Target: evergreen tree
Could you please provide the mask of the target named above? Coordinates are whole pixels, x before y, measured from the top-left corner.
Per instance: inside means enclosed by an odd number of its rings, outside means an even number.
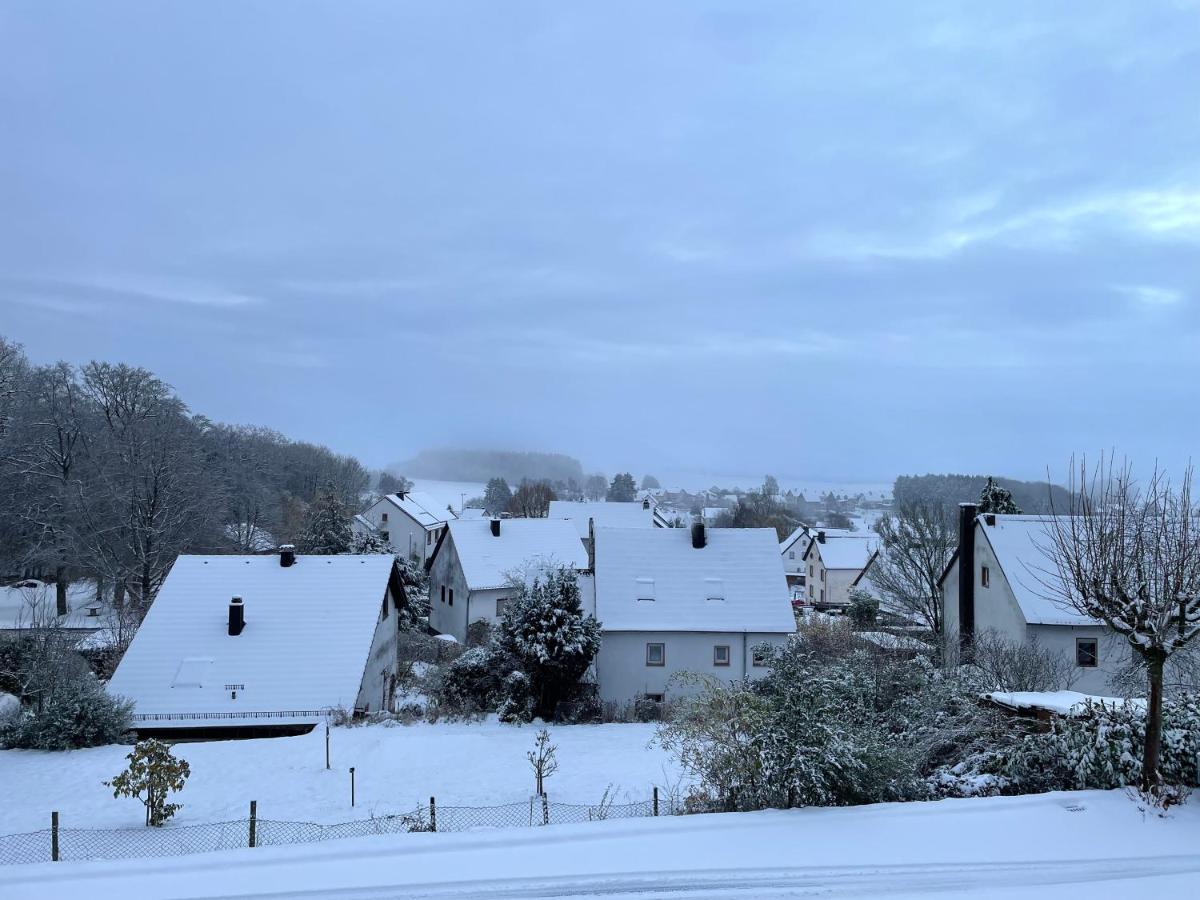
[[[613,478],[608,490],[606,499],[611,502],[630,502],[636,500],[637,492],[637,486],[631,473],[619,473]]]
[[[642,477],[641,488],[644,490],[660,489],[661,485],[658,479],[652,475],[647,474]]]
[[[352,532],[349,524],[350,514],[332,486],[325,486],[319,493],[305,515],[304,526],[296,544],[299,552],[309,554],[344,554],[350,551],[352,543]]]
[[[484,496],[484,509],[490,515],[495,516],[507,510],[512,497],[512,492],[505,478],[495,477],[488,481]]]
[[[1020,514],[1021,511],[1013,500],[1012,493],[1007,489],[999,485],[992,476],[988,476],[986,483],[981,492],[979,503],[979,512],[995,514]]]
[[[395,554],[394,550],[388,541],[384,540],[378,532],[372,531],[364,531],[353,535],[347,553],[359,555],[370,554]]]
[[[495,649],[513,661],[526,678],[531,716],[552,720],[560,702],[571,698],[580,680],[590,665],[600,645],[600,626],[594,616],[584,614],[575,572],[567,568],[559,568],[520,586],[518,594],[509,604],[495,640]]]

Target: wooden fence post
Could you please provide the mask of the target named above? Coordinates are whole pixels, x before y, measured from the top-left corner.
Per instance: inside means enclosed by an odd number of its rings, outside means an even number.
[[[355,767],[349,767],[351,795],[351,806],[355,807]]]
[[[327,721],[325,727],[325,751],[326,769],[330,770],[330,727]]]
[[[430,811],[430,823],[432,832],[437,832],[436,802],[435,797],[431,796],[429,805]]]
[[[657,817],[659,814],[659,797],[658,786],[653,786],[653,816]]]
[[[58,811],[52,811],[51,850],[52,861],[60,861],[59,833],[59,815]]]
[[[253,800],[250,803],[249,833],[248,844],[250,848],[256,847],[257,806],[257,802]]]

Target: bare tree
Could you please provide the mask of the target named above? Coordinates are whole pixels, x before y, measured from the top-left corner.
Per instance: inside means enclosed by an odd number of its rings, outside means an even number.
[[[942,633],[943,621],[939,582],[955,551],[958,541],[955,518],[949,509],[941,504],[910,500],[902,502],[897,506],[892,516],[880,519],[876,526],[882,544],[880,553],[869,571],[869,577],[881,595],[885,606],[908,615],[938,634]]]
[[[1158,790],[1164,665],[1172,655],[1186,647],[1200,632],[1200,513],[1192,499],[1193,472],[1189,466],[1177,488],[1156,468],[1144,488],[1137,485],[1128,461],[1118,468],[1110,457],[1091,468],[1084,459],[1076,470],[1072,460],[1069,508],[1048,519],[1047,568],[1038,576],[1052,599],[1084,616],[1102,621],[1126,640],[1145,663],[1149,690],[1141,788],[1150,792]]]
[[[534,749],[528,752],[526,756],[534,772],[537,796],[545,795],[544,781],[558,770],[558,763],[556,759],[556,745],[550,743],[550,735],[547,729],[543,729],[536,734]]]
[[[1013,641],[993,628],[975,634],[972,645],[971,664],[982,673],[987,683],[993,690],[1014,692],[1066,690],[1070,687],[1077,674],[1076,668],[1065,654],[1040,646],[1035,639],[1027,641]]]
[[[522,481],[510,499],[508,509],[511,514],[518,517],[535,518],[544,518],[548,513],[549,503],[557,498],[549,483],[544,481]]]

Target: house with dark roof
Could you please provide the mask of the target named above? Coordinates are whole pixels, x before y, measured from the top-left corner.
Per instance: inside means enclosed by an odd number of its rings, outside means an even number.
[[[1073,683],[1061,685],[1087,694],[1108,695],[1114,694],[1113,677],[1131,659],[1129,645],[1102,623],[1079,614],[1076,610],[1056,599],[1048,555],[1052,546],[1052,520],[1046,516],[981,514],[973,503],[960,505],[960,545],[941,579],[944,634],[961,642],[988,631],[1018,643],[1035,642],[1041,648],[1056,652],[1072,664]]]

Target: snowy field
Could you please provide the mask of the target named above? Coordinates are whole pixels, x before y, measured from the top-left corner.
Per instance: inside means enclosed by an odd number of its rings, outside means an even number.
[[[1094,900],[1194,896],[1200,869],[1200,805],[1185,806],[1165,819],[1143,814],[1122,792],[1115,791],[739,814],[631,820],[502,832],[375,837],[307,846],[243,850],[165,860],[42,864],[5,870],[0,892],[4,897],[173,898],[227,897],[318,898],[590,898],[610,896],[634,900],[714,898],[883,897],[1055,898],[1084,897]]]
[[[494,721],[474,724],[425,724],[336,728],[331,730],[331,770],[325,770],[324,729],[300,737],[180,744],[173,751],[191,764],[192,775],[177,800],[184,806],[172,822],[187,824],[245,818],[250,800],[257,800],[259,816],[270,819],[332,823],[411,810],[435,795],[441,805],[489,805],[525,801],[534,793],[532,773],[524,754],[532,747],[537,727],[503,725]],[[108,746],[67,752],[0,750],[0,780],[5,800],[0,806],[0,835],[47,828],[52,810],[59,810],[64,828],[140,827],[144,813],[138,800],[116,799],[101,783],[123,770],[128,746]],[[664,787],[676,778],[671,760],[657,745],[648,747],[656,731],[652,724],[551,726],[560,769],[546,784],[552,800],[596,804],[610,783],[618,800],[647,800],[654,785]],[[356,806],[350,807],[348,767],[355,766]]]

